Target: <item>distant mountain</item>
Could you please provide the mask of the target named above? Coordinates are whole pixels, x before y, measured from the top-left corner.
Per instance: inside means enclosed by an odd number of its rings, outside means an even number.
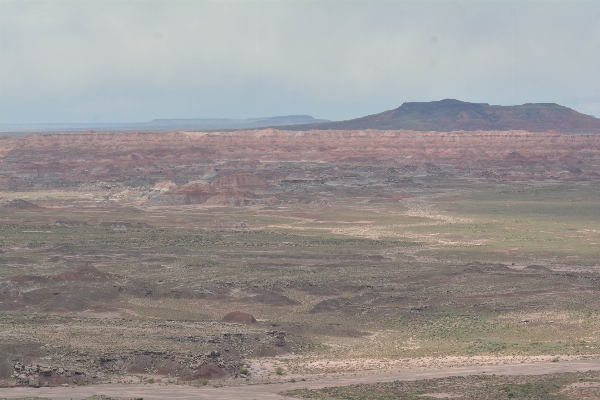
[[[487,130],[511,130],[544,131],[553,130],[569,133],[600,133],[600,119],[580,113],[569,108],[552,103],[531,103],[514,106],[504,106],[490,105],[486,103],[472,103],[449,99],[429,102],[408,102],[395,109],[351,120],[304,125],[286,126],[284,130],[363,130],[367,129],[394,130],[437,131],[443,132],[464,130],[464,131]]]
[[[23,124],[12,124],[0,123],[0,132],[22,133],[41,132],[75,132],[87,130],[100,130],[104,131],[119,130],[121,127],[132,124],[116,123],[45,123]]]
[[[408,102],[395,109],[360,118],[343,121],[332,121],[314,118],[307,115],[297,115],[243,119],[156,119],[150,122],[132,123],[36,124],[0,124],[0,132],[6,133],[49,132],[61,132],[91,130],[124,132],[129,131],[208,131],[254,129],[269,127],[275,127],[285,130],[363,130],[367,129],[390,130],[440,131],[438,132],[489,130],[522,130],[536,132],[553,130],[568,133],[600,133],[600,119],[580,113],[569,108],[552,103],[530,103],[522,105],[508,106],[490,105],[486,103],[472,103],[449,99],[439,101],[425,102]]]
[[[156,119],[148,123],[134,125],[136,129],[145,130],[163,130],[167,128],[171,130],[225,130],[248,129],[267,127],[272,127],[289,125],[321,123],[330,121],[323,119],[316,119],[307,115],[292,115],[288,116],[283,116],[259,118],[241,119]]]
[[[0,132],[65,132],[89,130],[110,131],[162,131],[191,130],[202,131],[225,130],[252,129],[266,127],[275,127],[288,125],[309,124],[329,122],[325,119],[316,119],[307,115],[282,116],[244,119],[156,119],[150,122],[134,123],[83,123],[29,124],[0,124]]]

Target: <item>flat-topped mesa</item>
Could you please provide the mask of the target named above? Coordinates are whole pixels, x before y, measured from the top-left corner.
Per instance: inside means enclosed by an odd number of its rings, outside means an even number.
[[[501,130],[524,130],[534,132],[540,132],[553,130],[568,133],[600,133],[600,120],[592,116],[583,114],[569,108],[552,103],[529,103],[521,105],[509,106],[490,105],[486,103],[472,103],[451,99],[446,99],[441,101],[423,102],[408,102],[395,109],[372,115],[344,121],[288,126],[278,128],[285,130],[328,130],[332,129],[357,130],[373,129],[384,130],[403,130],[447,132],[456,131]]]

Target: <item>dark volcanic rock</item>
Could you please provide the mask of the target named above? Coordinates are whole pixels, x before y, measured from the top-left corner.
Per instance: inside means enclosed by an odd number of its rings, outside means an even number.
[[[436,131],[440,132],[490,130],[524,130],[533,132],[558,131],[569,133],[600,133],[600,119],[580,113],[569,108],[552,103],[531,103],[514,106],[504,106],[490,105],[486,103],[472,103],[449,99],[439,101],[425,102],[409,102],[404,104],[396,109],[355,119],[344,121],[282,127],[281,130],[361,130],[370,129],[393,130]]]

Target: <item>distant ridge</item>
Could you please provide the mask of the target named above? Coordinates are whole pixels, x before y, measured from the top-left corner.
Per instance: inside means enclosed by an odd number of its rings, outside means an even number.
[[[290,115],[283,116],[243,119],[209,119],[205,118],[189,119],[156,119],[150,122],[134,123],[93,123],[19,124],[0,124],[0,132],[73,132],[87,130],[112,131],[173,131],[177,130],[198,131],[253,129],[265,127],[275,127],[289,125],[321,123],[330,121],[325,119],[316,119],[307,115]]]
[[[151,130],[163,130],[166,128],[174,130],[226,130],[247,129],[302,124],[312,124],[316,123],[329,122],[329,120],[321,119],[316,119],[307,115],[291,115],[287,116],[281,116],[260,118],[240,119],[156,119],[148,123],[134,125],[136,129]]]
[[[367,129],[394,130],[434,131],[447,132],[452,131],[501,130],[523,130],[535,132],[554,130],[566,133],[600,133],[600,119],[580,113],[569,108],[552,103],[531,103],[513,106],[504,106],[490,105],[486,103],[472,103],[451,99],[446,99],[441,101],[423,102],[408,102],[395,109],[355,119],[344,121],[287,126],[279,129],[290,130],[363,130]]]

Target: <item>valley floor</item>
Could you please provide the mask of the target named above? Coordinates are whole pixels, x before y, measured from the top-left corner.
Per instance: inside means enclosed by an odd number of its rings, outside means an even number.
[[[292,389],[309,388],[292,394],[309,398],[361,398],[365,393],[425,395],[418,386],[395,386],[377,382],[418,378],[428,388],[440,387],[477,398],[476,385],[438,380],[450,375],[516,374],[583,372],[516,384],[520,390],[533,385],[543,393],[553,385],[571,385],[579,378],[593,386],[596,378],[582,371],[597,369],[600,338],[600,145],[593,135],[564,137],[554,133],[411,134],[404,132],[329,132],[322,135],[265,130],[250,133],[199,134],[106,134],[38,135],[0,140],[0,378],[1,395],[28,393],[82,396],[102,390],[145,390],[143,397],[178,394],[226,396],[234,391],[259,398]],[[355,383],[367,385],[323,392],[325,386]],[[224,318],[233,311],[252,314],[236,321]],[[514,387],[498,380],[506,396]]]

